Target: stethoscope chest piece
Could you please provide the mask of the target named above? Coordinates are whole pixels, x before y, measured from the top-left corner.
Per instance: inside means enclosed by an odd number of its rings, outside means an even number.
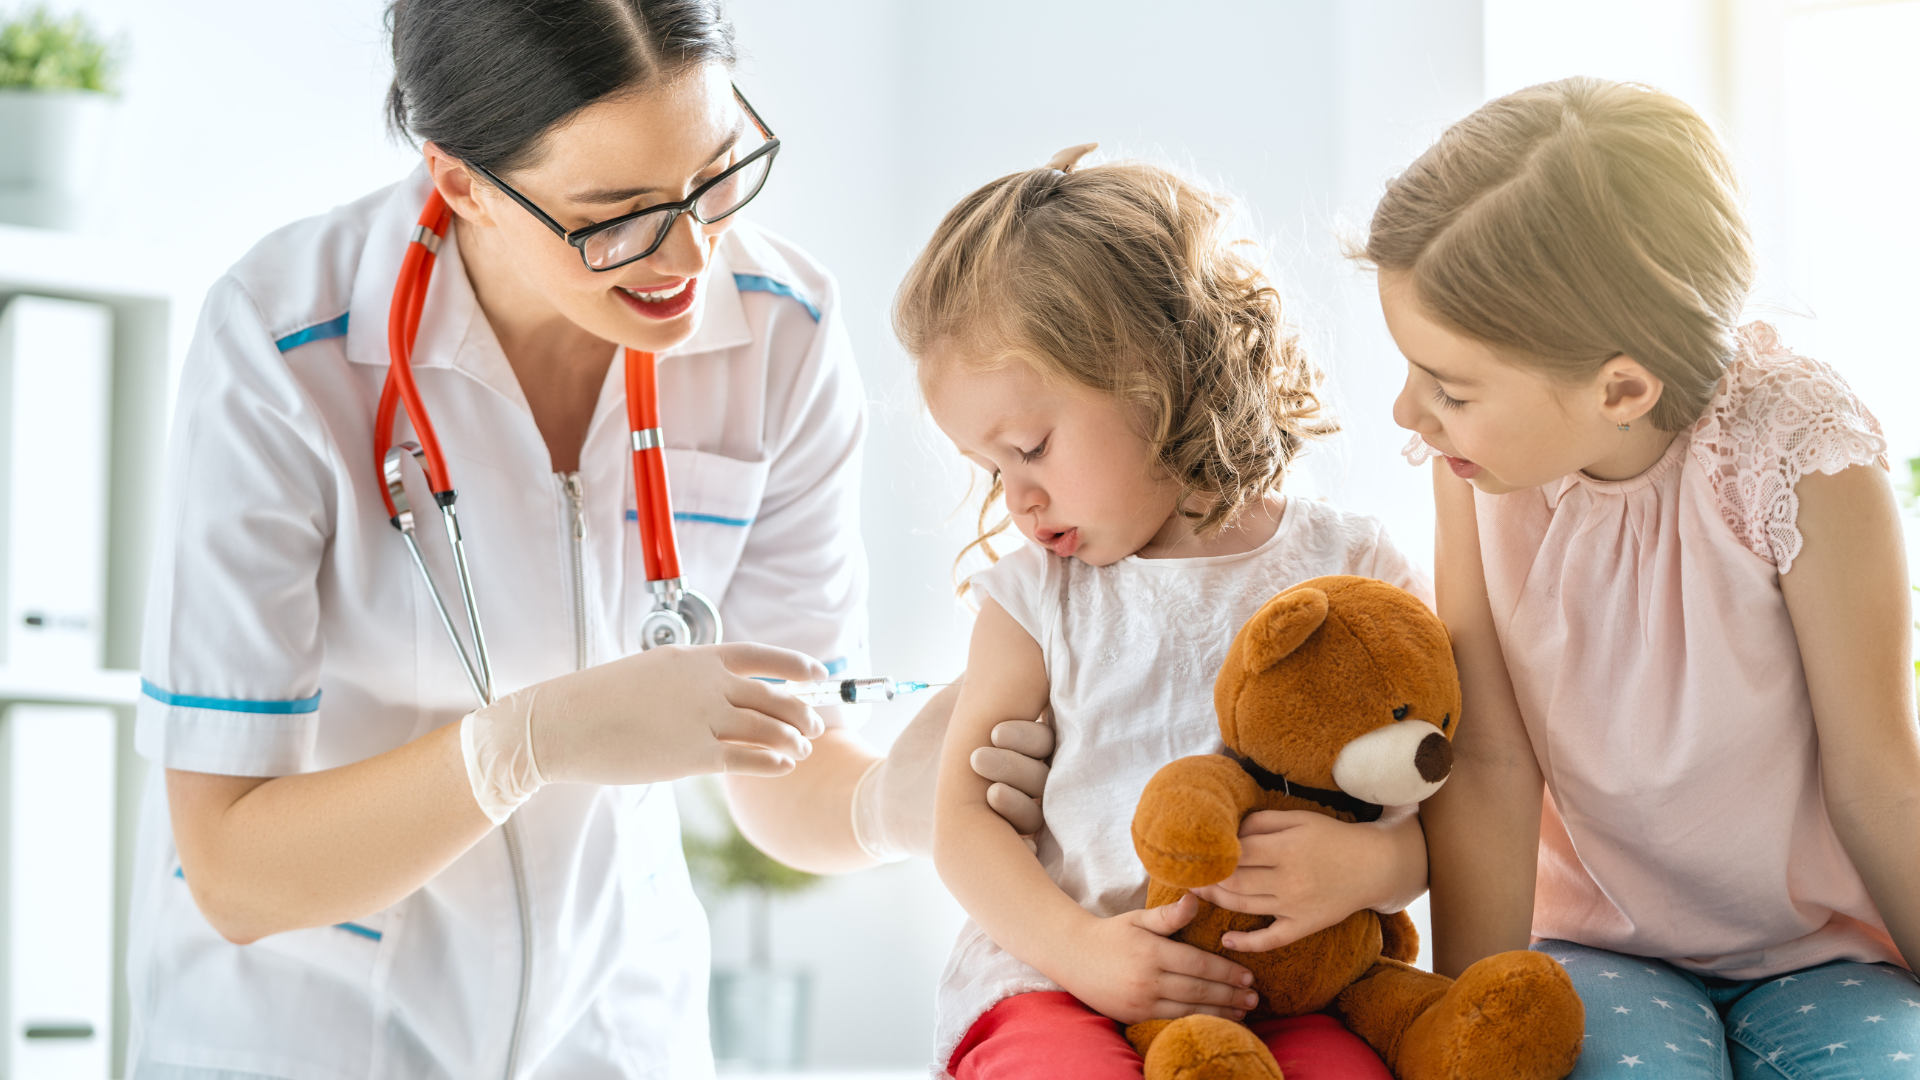
[[[722,623],[716,606],[701,593],[680,588],[677,597],[670,598],[663,592],[656,592],[656,607],[643,618],[640,633],[642,650],[667,645],[701,645],[718,643],[722,636]]]

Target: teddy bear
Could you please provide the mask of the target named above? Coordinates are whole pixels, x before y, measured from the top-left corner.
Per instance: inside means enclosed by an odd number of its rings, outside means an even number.
[[[1452,740],[1461,719],[1461,693],[1446,626],[1420,601],[1397,587],[1367,577],[1335,576],[1308,580],[1270,599],[1239,631],[1215,680],[1215,707],[1227,752],[1178,759],[1157,772],[1141,795],[1131,829],[1135,847],[1150,876],[1148,906],[1173,904],[1188,890],[1219,882],[1234,872],[1240,857],[1239,828],[1245,815],[1261,809],[1316,811],[1348,822],[1377,820],[1385,807],[1415,804],[1436,791],[1452,769]],[[1384,916],[1368,909],[1279,949],[1251,955],[1222,948],[1223,933],[1264,928],[1272,919],[1232,912],[1201,901],[1199,913],[1174,937],[1250,968],[1261,1001],[1252,1018],[1331,1011],[1378,1052],[1398,1080],[1557,1080],[1572,1071],[1583,1039],[1584,1009],[1565,972],[1545,954],[1521,950],[1482,958],[1454,980],[1410,966],[1418,951],[1417,931],[1404,912]],[[1262,1040],[1239,1023],[1205,1014],[1133,1024],[1126,1035],[1145,1060],[1145,1080],[1234,1080],[1282,1077]]]

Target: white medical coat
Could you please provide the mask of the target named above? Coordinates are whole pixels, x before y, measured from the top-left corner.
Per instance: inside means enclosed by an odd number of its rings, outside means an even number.
[[[475,701],[402,541],[388,521],[373,453],[373,415],[387,367],[387,313],[407,237],[430,189],[419,171],[406,181],[267,237],[211,289],[184,370],[171,439],[156,561],[146,620],[136,746],[155,766],[229,775],[277,776],[341,766],[397,747],[469,712]],[[339,926],[280,933],[242,947],[223,940],[200,915],[181,876],[159,771],[142,808],[129,963],[133,1026],[129,1074],[139,1077],[501,1077],[522,979],[520,919],[504,841],[498,829],[401,903]],[[795,648],[839,669],[864,663],[866,569],[856,516],[865,403],[828,274],[792,246],[741,221],[726,234],[700,287],[698,330],[658,360],[666,457],[685,579],[719,604],[728,637]],[[611,364],[581,454],[578,556],[574,508],[509,365],[475,299],[450,230],[425,305],[413,366],[448,459],[499,688],[504,691],[638,651],[638,623],[650,606],[637,533],[621,364]],[[532,978],[517,1071],[527,1077],[708,1076],[707,924],[688,882],[671,788],[554,785],[517,811],[532,901]],[[455,580],[430,506],[420,530],[444,590]]]

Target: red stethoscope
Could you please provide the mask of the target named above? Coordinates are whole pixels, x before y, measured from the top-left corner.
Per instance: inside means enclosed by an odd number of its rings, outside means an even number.
[[[393,525],[401,533],[473,689],[484,705],[494,699],[493,675],[455,506],[456,496],[436,434],[413,377],[411,358],[434,264],[452,215],[437,190],[428,198],[407,246],[391,305],[388,326],[390,362],[376,414],[373,453],[384,480],[383,497]],[[623,352],[638,520],[645,571],[654,606],[641,623],[641,646],[712,644],[721,638],[721,621],[716,607],[704,596],[683,586],[663,455],[654,354],[625,348]],[[402,463],[411,454],[424,473],[447,531],[472,647],[463,642],[419,545],[412,508],[402,480]],[[393,441],[397,410],[403,406],[418,441]]]

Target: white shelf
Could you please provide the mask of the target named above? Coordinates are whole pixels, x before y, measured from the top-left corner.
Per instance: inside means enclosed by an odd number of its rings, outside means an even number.
[[[30,671],[0,666],[0,701],[133,706],[141,693],[139,672],[109,669],[69,672]]]

